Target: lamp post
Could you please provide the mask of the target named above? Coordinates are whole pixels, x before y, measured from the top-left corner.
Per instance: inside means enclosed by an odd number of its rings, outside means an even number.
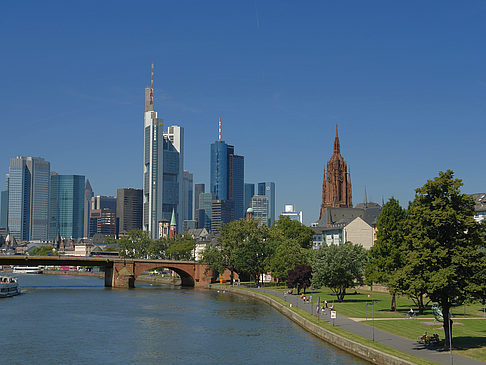
[[[451,316],[450,310],[447,317],[448,322],[449,332],[449,340],[450,358],[450,364],[452,365],[453,363],[452,346],[452,340],[451,325],[450,315]]]

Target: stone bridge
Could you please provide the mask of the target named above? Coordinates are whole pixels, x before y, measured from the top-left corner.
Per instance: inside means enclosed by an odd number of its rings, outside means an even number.
[[[157,260],[131,259],[104,257],[62,256],[28,256],[15,255],[11,256],[0,256],[0,265],[23,266],[37,266],[41,265],[48,266],[96,266],[103,267],[105,271],[105,287],[122,287],[133,288],[135,281],[140,274],[149,270],[162,267],[172,270],[180,276],[183,286],[206,287],[216,279],[210,269],[206,272],[207,266],[193,261]]]

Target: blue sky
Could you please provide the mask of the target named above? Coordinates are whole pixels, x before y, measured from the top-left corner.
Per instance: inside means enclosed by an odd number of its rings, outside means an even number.
[[[414,196],[414,190],[442,170],[453,169],[464,182],[464,193],[486,192],[486,172],[483,159],[486,130],[486,2],[412,1],[403,2],[377,1],[254,1],[240,2],[216,1],[74,2],[0,2],[0,123],[1,129],[0,174],[8,173],[9,159],[17,155],[40,156],[51,162],[51,169],[62,174],[82,174],[89,178],[96,194],[115,195],[117,187],[141,187],[143,148],[143,94],[150,81],[150,63],[155,61],[155,108],[168,124],[179,124],[185,128],[185,167],[194,173],[196,182],[209,183],[209,146],[218,136],[218,116],[223,119],[223,139],[234,145],[237,153],[245,156],[246,182],[276,181],[278,213],[286,202],[303,211],[307,225],[319,217],[323,168],[331,155],[336,123],[339,127],[341,150],[351,169],[354,205],[362,201],[365,184],[369,199],[377,202],[395,195],[405,207]]]

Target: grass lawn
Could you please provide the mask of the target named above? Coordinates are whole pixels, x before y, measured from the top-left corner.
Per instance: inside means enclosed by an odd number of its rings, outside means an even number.
[[[453,338],[452,342],[454,348],[453,352],[462,354],[462,355],[481,360],[486,362],[486,319],[463,319],[455,317],[454,322],[458,324],[453,326]],[[423,324],[422,322],[432,322],[427,320],[423,321],[419,319],[401,320],[381,320],[374,321],[374,326],[382,330],[404,337],[414,340],[426,331],[430,335],[437,333],[440,339],[444,341],[444,333],[441,322],[430,325]],[[371,321],[367,321],[363,322],[371,326]]]

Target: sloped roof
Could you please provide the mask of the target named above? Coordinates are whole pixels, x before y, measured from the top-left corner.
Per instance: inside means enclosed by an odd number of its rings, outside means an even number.
[[[360,208],[336,207],[327,207],[324,212],[321,218],[317,223],[317,226],[313,227],[314,232],[318,234],[327,231],[344,228],[345,226],[358,217],[361,217],[365,222],[371,226],[375,224],[381,211],[381,206],[374,206],[364,209]]]
[[[473,197],[475,204],[474,208],[476,212],[481,212],[486,211],[486,193],[478,193],[470,195]]]

